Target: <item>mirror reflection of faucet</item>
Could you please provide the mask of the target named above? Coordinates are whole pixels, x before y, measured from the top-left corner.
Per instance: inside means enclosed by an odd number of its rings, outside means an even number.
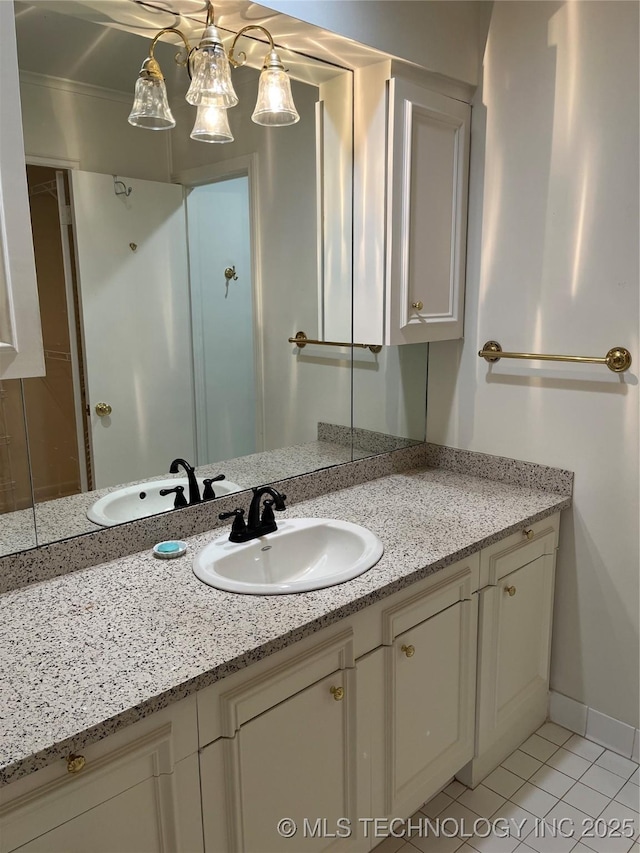
[[[195,473],[195,468],[182,458],[178,458],[173,460],[170,466],[170,473],[175,474],[179,472],[179,468],[182,467],[187,475],[188,489],[189,496],[187,501],[184,495],[184,487],[180,485],[170,488],[160,489],[160,495],[165,496],[169,494],[175,493],[176,497],[174,503],[174,508],[179,508],[189,506],[210,500],[215,499],[216,495],[212,483],[221,481],[225,479],[225,475],[221,474],[211,478],[207,478],[203,480],[203,492],[201,496]]]

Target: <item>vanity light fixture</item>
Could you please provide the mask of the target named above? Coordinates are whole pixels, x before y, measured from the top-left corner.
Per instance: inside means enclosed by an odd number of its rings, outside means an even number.
[[[293,101],[290,80],[275,47],[271,33],[260,25],[250,25],[241,29],[235,36],[228,56],[213,21],[214,11],[212,4],[207,1],[207,18],[203,35],[197,47],[192,48],[183,33],[175,28],[167,28],[158,32],[151,42],[149,55],[143,63],[136,83],[134,101],[128,120],[131,125],[152,130],[165,130],[175,127],[175,120],[169,107],[165,83],[159,64],[154,56],[154,48],[160,37],[168,33],[177,34],[184,44],[184,51],[180,51],[175,58],[177,64],[187,68],[191,81],[186,97],[187,102],[197,107],[196,122],[190,135],[193,140],[213,143],[224,143],[233,141],[226,110],[238,104],[238,98],[232,84],[230,66],[239,67],[247,61],[244,51],[234,55],[237,40],[248,31],[254,29],[260,30],[269,39],[269,50],[264,61],[259,82],[257,103],[252,116],[253,122],[265,126],[286,126],[297,122],[300,118]]]

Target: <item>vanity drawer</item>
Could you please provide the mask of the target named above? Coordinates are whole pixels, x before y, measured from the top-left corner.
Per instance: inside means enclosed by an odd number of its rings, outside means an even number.
[[[466,560],[452,566],[445,576],[439,579],[437,575],[429,579],[432,583],[422,586],[414,594],[404,592],[396,603],[386,606],[382,611],[382,644],[389,647],[399,635],[459,602],[469,600],[477,587],[477,581],[479,554],[475,554]]]
[[[502,540],[482,550],[480,557],[480,588],[496,584],[507,575],[542,556],[554,554],[558,544],[560,513],[555,514],[529,525],[523,525],[521,529]]]
[[[83,828],[87,821],[80,816],[91,814],[98,826],[104,817],[105,827],[100,844],[110,844],[124,850],[127,843],[122,821],[128,813],[136,814],[137,804],[153,802],[155,807],[141,821],[136,838],[154,838],[158,832],[170,845],[177,842],[177,817],[181,792],[197,789],[197,737],[195,696],[191,696],[93,744],[77,747],[71,755],[0,790],[0,852],[6,853],[28,845],[25,849],[74,850],[82,848],[82,839],[87,837]],[[110,819],[109,814],[120,815],[119,819]]]
[[[354,635],[351,626],[331,633],[322,639],[314,636],[305,639],[267,659],[202,690],[197,694],[199,743],[201,748],[221,737],[232,738],[243,725],[266,711],[326,677],[337,672],[355,667]]]

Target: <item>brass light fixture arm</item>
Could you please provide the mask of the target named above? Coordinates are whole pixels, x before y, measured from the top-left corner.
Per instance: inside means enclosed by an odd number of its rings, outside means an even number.
[[[609,350],[604,357],[573,356],[567,355],[541,354],[514,352],[503,352],[499,343],[495,341],[488,341],[478,353],[478,356],[483,358],[488,362],[498,362],[501,358],[516,359],[570,362],[600,364],[606,365],[612,371],[618,373],[625,372],[631,366],[632,360],[631,354],[626,348],[617,346]]]
[[[246,55],[242,50],[236,57],[234,52],[238,39],[249,30],[258,29],[269,39],[269,51],[273,52],[275,48],[274,42],[270,32],[267,29],[260,25],[251,24],[242,28],[235,36],[228,54],[229,61],[235,68],[242,66],[246,61]]]
[[[152,40],[149,51],[149,55],[143,64],[143,70],[147,75],[156,79],[164,79],[159,64],[155,58],[154,51],[157,41],[164,35],[169,33],[178,35],[184,43],[185,55],[180,51],[175,55],[174,59],[177,65],[181,67],[186,67],[190,77],[191,77],[190,65],[189,61],[194,50],[185,36],[181,31],[175,28],[164,28],[157,33]]]

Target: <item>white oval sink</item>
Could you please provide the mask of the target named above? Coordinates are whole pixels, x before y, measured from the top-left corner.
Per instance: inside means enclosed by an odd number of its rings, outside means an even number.
[[[135,484],[111,492],[97,500],[86,512],[89,520],[102,526],[111,526],[165,512],[174,509],[175,494],[160,496],[160,489],[174,488],[177,484],[184,486],[184,494],[188,501],[188,482],[186,478],[170,478]],[[222,480],[212,484],[216,497],[220,497],[235,492],[243,491],[242,487],[230,481]],[[203,492],[203,478],[197,477],[201,495]]]
[[[353,523],[329,519],[310,518],[278,520],[278,531],[245,543],[233,543],[228,540],[228,533],[205,546],[194,558],[193,572],[203,582],[222,590],[239,593],[262,595],[297,593],[320,589],[350,580],[365,572],[378,562],[383,552],[382,542],[369,530]]]

